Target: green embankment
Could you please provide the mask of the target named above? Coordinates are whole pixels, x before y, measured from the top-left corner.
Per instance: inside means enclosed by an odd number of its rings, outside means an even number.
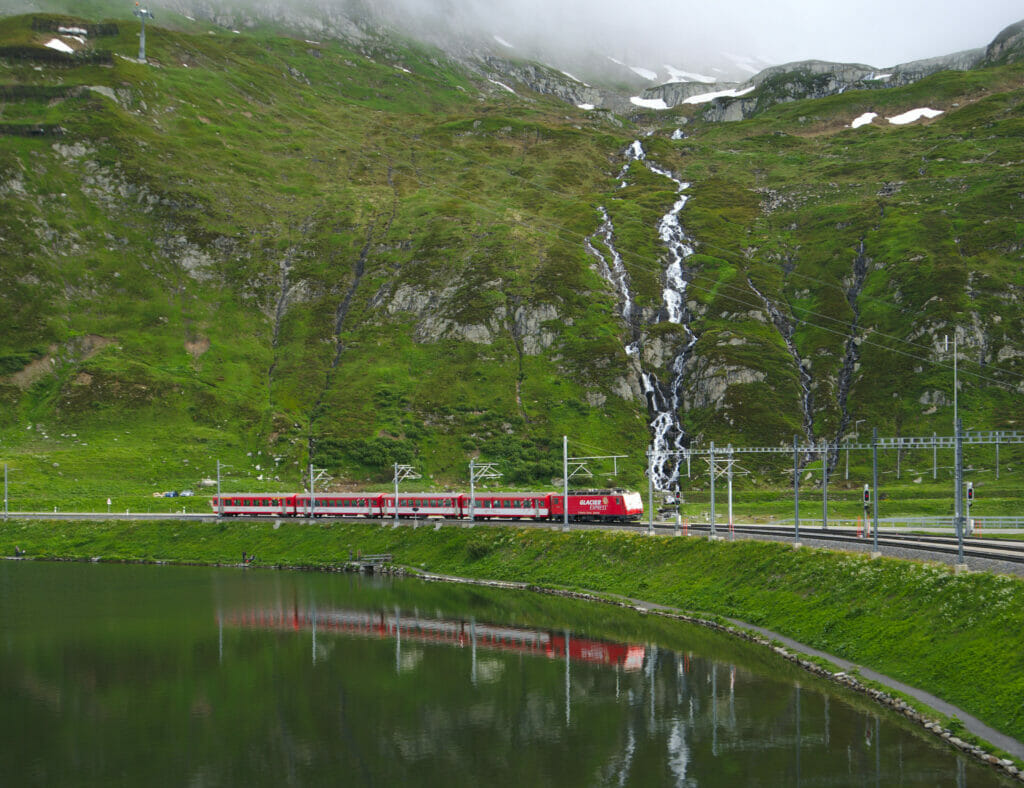
[[[184,523],[112,522],[59,524],[10,520],[0,524],[0,554],[11,555],[17,545],[31,557],[223,563],[238,563],[243,551],[258,554],[260,565],[327,567],[343,563],[351,552],[393,552],[396,563],[431,571],[625,595],[709,615],[734,617],[776,630],[802,642],[875,669],[954,703],[1005,733],[1024,740],[1024,647],[1024,582],[1017,578],[980,573],[955,575],[943,566],[814,550],[794,550],[782,544],[749,542],[715,543],[693,538],[650,538],[642,535],[587,532],[562,533],[535,529],[399,527],[331,523],[313,527],[291,522]]]

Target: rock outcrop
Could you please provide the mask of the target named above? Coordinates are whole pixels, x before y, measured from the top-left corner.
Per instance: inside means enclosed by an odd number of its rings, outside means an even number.
[[[984,57],[985,63],[991,65],[1018,61],[1024,57],[1024,19],[1007,27],[998,34],[989,45],[985,51]]]

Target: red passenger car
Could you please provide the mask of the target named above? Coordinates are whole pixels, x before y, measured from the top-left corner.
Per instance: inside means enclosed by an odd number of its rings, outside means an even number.
[[[282,516],[290,516],[295,514],[295,495],[282,493],[238,493],[221,495],[224,516],[253,515]],[[210,502],[214,513],[218,513],[219,499],[215,495]]]

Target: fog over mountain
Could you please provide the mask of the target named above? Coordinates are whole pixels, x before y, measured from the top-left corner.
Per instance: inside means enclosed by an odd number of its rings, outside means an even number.
[[[749,59],[756,66],[811,58],[885,66],[986,45],[997,32],[1021,16],[1020,4],[1011,0],[991,0],[970,6],[953,0],[866,0],[856,3],[823,3],[818,0],[778,0],[768,3],[745,0],[721,0],[715,4],[659,0],[439,0],[222,0],[156,0],[152,3],[219,16],[252,10],[259,16],[323,18],[353,15],[400,27],[421,38],[439,41],[474,39],[487,42],[510,55],[543,57],[553,63],[578,61],[582,55],[618,61],[643,71],[657,70],[663,80],[666,64],[682,69],[742,64],[736,77],[750,71]]]

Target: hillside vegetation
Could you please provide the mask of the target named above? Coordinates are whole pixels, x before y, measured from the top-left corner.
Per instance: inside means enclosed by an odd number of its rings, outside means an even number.
[[[960,408],[969,429],[1015,429],[1022,420],[1024,185],[1024,64],[940,73],[909,86],[777,105],[746,122],[707,125],[681,111],[622,118],[579,110],[517,84],[499,85],[431,49],[393,38],[308,42],[257,27],[242,34],[173,16],[147,25],[148,64],[136,62],[138,20],[29,15],[0,19],[0,458],[11,464],[24,501],[129,499],[194,485],[225,461],[233,487],[294,488],[310,460],[345,485],[380,485],[394,462],[413,462],[431,485],[463,485],[470,456],[502,462],[503,484],[548,484],[561,474],[560,436],[569,434],[576,454],[629,454],[621,483],[641,485],[650,413],[638,379],[641,368],[669,381],[668,365],[687,340],[678,327],[659,321],[666,254],[657,225],[678,197],[672,181],[633,161],[620,188],[627,147],[639,137],[649,160],[690,184],[681,220],[696,251],[686,262],[689,329],[698,337],[681,382],[682,423],[695,440],[756,444],[844,439],[861,419],[889,436],[951,433],[951,358],[942,340],[957,331],[962,346]],[[600,226],[599,205],[607,208],[641,316],[632,326],[584,243]],[[60,25],[90,28],[72,57],[44,47]],[[925,105],[944,111],[935,119],[897,127],[883,119]],[[1004,473],[1013,474],[1024,453],[1003,449]],[[852,130],[850,121],[869,110],[881,113],[873,124]],[[754,469],[775,485],[785,464]],[[638,358],[624,349],[635,338],[642,343]]]

